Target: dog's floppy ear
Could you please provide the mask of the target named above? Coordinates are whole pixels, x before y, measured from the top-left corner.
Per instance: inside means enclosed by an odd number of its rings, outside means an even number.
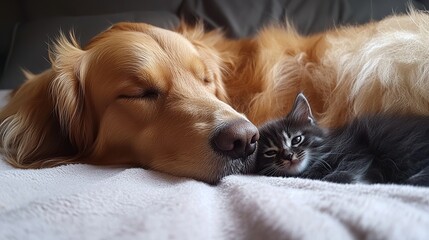
[[[88,64],[88,55],[78,45],[73,35],[71,35],[69,41],[63,34],[56,43],[54,50],[50,53],[50,57],[52,64],[52,70],[55,76],[50,85],[50,91],[55,105],[54,108],[57,114],[58,119],[63,131],[67,134],[73,144],[81,151],[86,150],[92,142],[94,138],[93,127],[92,129],[90,113],[87,108],[87,100],[85,90],[85,77]]]
[[[9,102],[0,112],[0,150],[8,162],[17,167],[29,168],[55,166],[63,163],[75,161],[78,153],[85,153],[89,148],[94,138],[90,117],[87,111],[85,100],[84,78],[86,66],[85,52],[79,48],[73,37],[69,40],[62,34],[50,55],[52,63],[52,68],[38,75],[26,75],[31,77],[13,94]]]

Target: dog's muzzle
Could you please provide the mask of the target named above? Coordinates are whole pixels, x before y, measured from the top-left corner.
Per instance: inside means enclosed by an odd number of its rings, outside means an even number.
[[[244,119],[237,119],[228,122],[218,129],[217,130],[211,140],[212,142],[212,146],[214,150],[233,159],[245,158],[252,154],[255,151],[259,135],[258,129],[251,123]]]

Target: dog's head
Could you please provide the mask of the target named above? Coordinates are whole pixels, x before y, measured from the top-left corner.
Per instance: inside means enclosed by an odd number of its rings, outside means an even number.
[[[185,176],[209,182],[215,182],[225,175],[245,172],[252,164],[252,158],[258,136],[257,128],[243,116],[228,105],[228,99],[222,80],[223,58],[212,48],[221,38],[216,34],[204,34],[198,29],[191,30],[181,29],[182,34],[144,24],[123,23],[114,26],[97,36],[82,50],[73,40],[60,39],[51,55],[52,69],[30,78],[12,97],[10,102],[0,113],[2,141],[1,149],[10,163],[22,167],[50,166],[70,161],[76,161],[100,164],[133,164],[179,176]]]

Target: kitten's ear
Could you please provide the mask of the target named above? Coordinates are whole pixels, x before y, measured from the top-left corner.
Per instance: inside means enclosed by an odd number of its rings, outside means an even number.
[[[291,111],[289,115],[295,120],[301,123],[307,123],[316,124],[316,122],[312,114],[310,105],[309,104],[304,94],[300,93],[301,94],[298,94],[295,100],[295,102]]]

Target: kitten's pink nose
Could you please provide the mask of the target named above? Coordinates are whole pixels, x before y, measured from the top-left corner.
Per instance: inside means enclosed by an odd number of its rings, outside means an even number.
[[[243,119],[238,119],[229,122],[223,126],[219,129],[217,131],[212,139],[214,149],[234,159],[246,157],[250,155],[255,151],[256,147],[256,143],[259,138],[259,133],[257,128],[251,123]]]
[[[284,152],[283,152],[282,157],[284,160],[288,160],[291,161],[293,157],[293,154],[292,153]]]

